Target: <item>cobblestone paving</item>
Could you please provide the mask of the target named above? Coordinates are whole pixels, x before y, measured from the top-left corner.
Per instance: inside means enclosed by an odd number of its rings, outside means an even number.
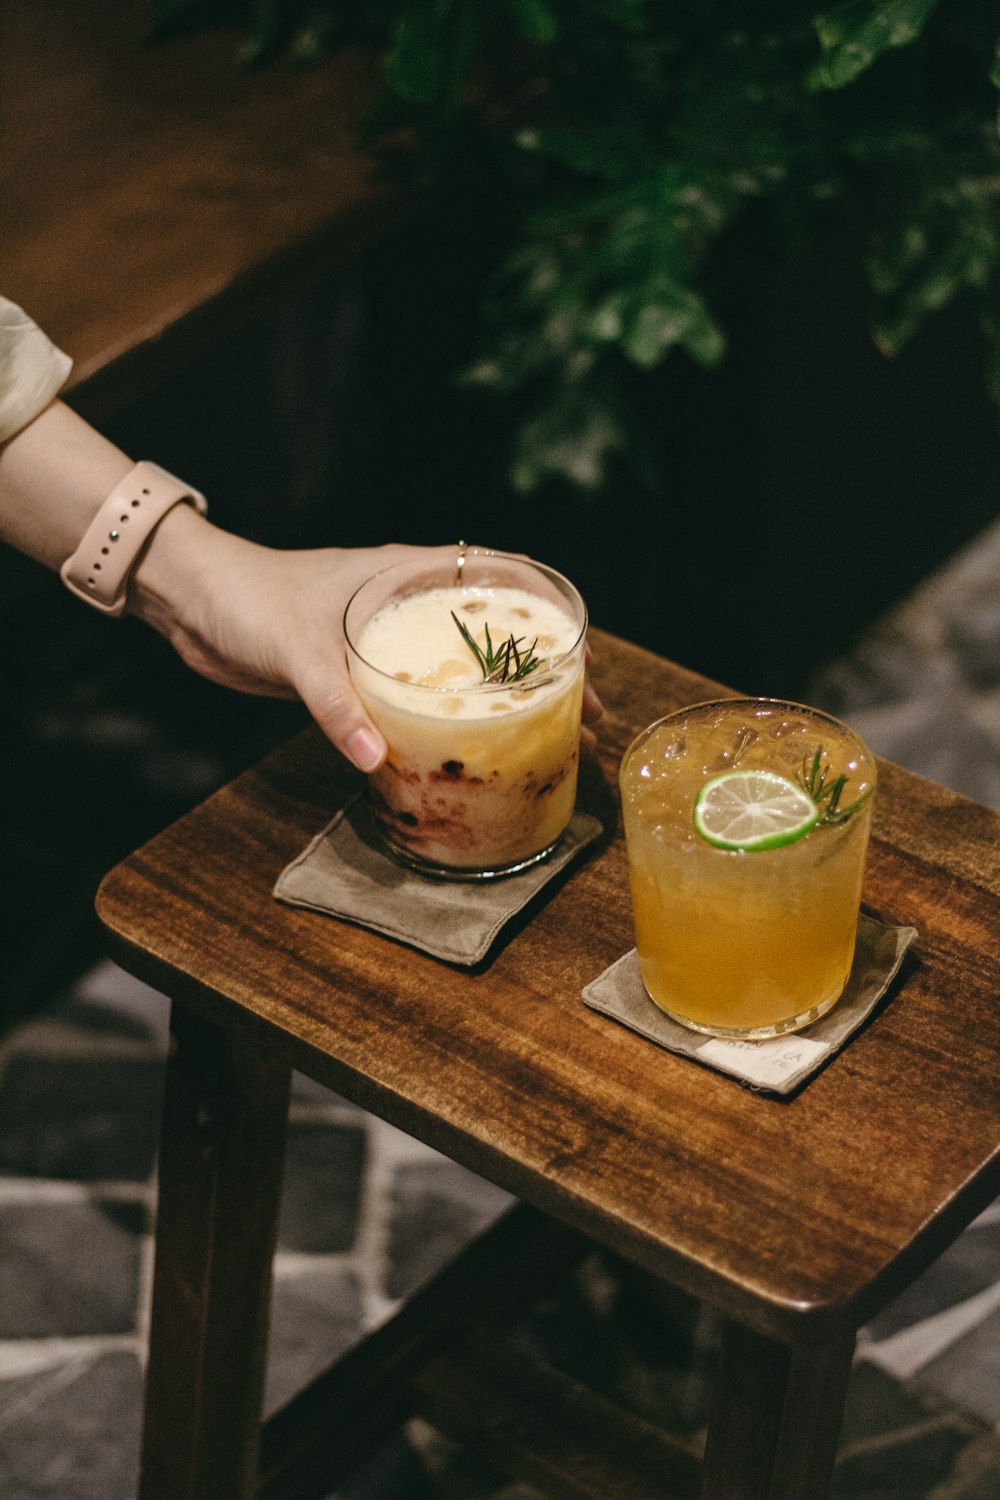
[[[854,651],[818,674],[811,688],[811,700],[846,717],[878,753],[986,805],[1000,808],[1000,526],[999,522],[926,582],[861,640]]]
[[[62,990],[0,1042],[0,1494],[7,1500],[131,1500],[134,1490],[155,1199],[155,1131],[168,1022],[164,998],[101,961]],[[296,1078],[276,1272],[266,1404],[272,1410],[391,1308],[509,1202],[501,1191],[305,1079]],[[1000,1491],[1000,1204],[993,1205],[931,1270],[861,1332],[834,1493],[850,1500],[995,1500]],[[844,659],[817,676],[811,698],[848,718],[880,753],[1000,807],[1000,526],[923,587]],[[676,1304],[658,1317],[654,1298],[622,1269],[595,1258],[534,1320],[529,1334],[552,1358],[646,1414],[697,1436],[705,1420],[706,1379],[717,1332],[712,1314],[695,1304]],[[533,1492],[492,1472],[415,1422],[336,1494],[342,1500],[529,1500]]]

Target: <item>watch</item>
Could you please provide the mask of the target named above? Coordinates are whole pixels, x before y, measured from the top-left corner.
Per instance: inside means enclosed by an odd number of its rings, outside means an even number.
[[[119,616],[124,612],[130,575],[157,525],[177,503],[190,503],[201,515],[207,512],[207,501],[201,493],[156,464],[143,460],[124,476],[101,505],[75,552],[61,565],[60,576],[69,590],[104,614]]]

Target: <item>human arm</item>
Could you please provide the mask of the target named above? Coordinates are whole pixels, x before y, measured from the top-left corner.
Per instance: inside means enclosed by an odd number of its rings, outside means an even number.
[[[266,696],[300,697],[328,737],[346,757],[365,772],[378,768],[386,754],[385,741],[365,712],[349,681],[342,624],[344,609],[355,589],[372,573],[417,552],[435,552],[396,544],[378,548],[329,548],[278,552],[220,529],[187,505],[177,504],[159,524],[131,576],[127,608],[163,634],[189,666],[211,680],[235,689]],[[0,448],[0,536],[54,570],[73,552],[104,498],[133,467],[133,460],[57,400]],[[601,710],[588,687],[584,717],[592,721]]]
[[[359,768],[369,772],[383,761],[387,747],[351,688],[344,651],[342,616],[350,595],[367,576],[417,550],[403,546],[282,552],[261,546],[216,527],[188,505],[176,505],[158,525],[130,578],[127,609],[164,634],[187,664],[212,681],[256,695],[301,698],[329,738]],[[0,448],[0,537],[49,568],[57,569],[74,550],[104,498],[133,467],[133,460],[57,399]]]

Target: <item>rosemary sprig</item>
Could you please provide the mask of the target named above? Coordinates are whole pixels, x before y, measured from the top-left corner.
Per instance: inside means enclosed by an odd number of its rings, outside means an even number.
[[[798,782],[820,811],[818,826],[843,823],[867,801],[871,791],[866,792],[846,807],[840,807],[840,800],[849,777],[844,772],[833,778],[824,747],[820,745],[816,749],[810,762],[808,756],[803,762],[802,770],[795,776]]]
[[[451,611],[453,620],[476,659],[483,673],[484,683],[503,683],[521,681],[541,666],[541,661],[535,654],[536,639],[528,649],[523,648],[524,637],[515,637],[512,632],[499,646],[494,646],[487,623],[485,627],[485,651],[481,648],[466,625]]]

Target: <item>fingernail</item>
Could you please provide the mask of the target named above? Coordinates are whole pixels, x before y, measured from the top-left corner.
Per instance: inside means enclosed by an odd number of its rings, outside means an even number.
[[[382,761],[384,753],[383,743],[373,731],[365,727],[359,727],[349,736],[344,747],[345,753],[356,767],[364,772],[374,771]]]

